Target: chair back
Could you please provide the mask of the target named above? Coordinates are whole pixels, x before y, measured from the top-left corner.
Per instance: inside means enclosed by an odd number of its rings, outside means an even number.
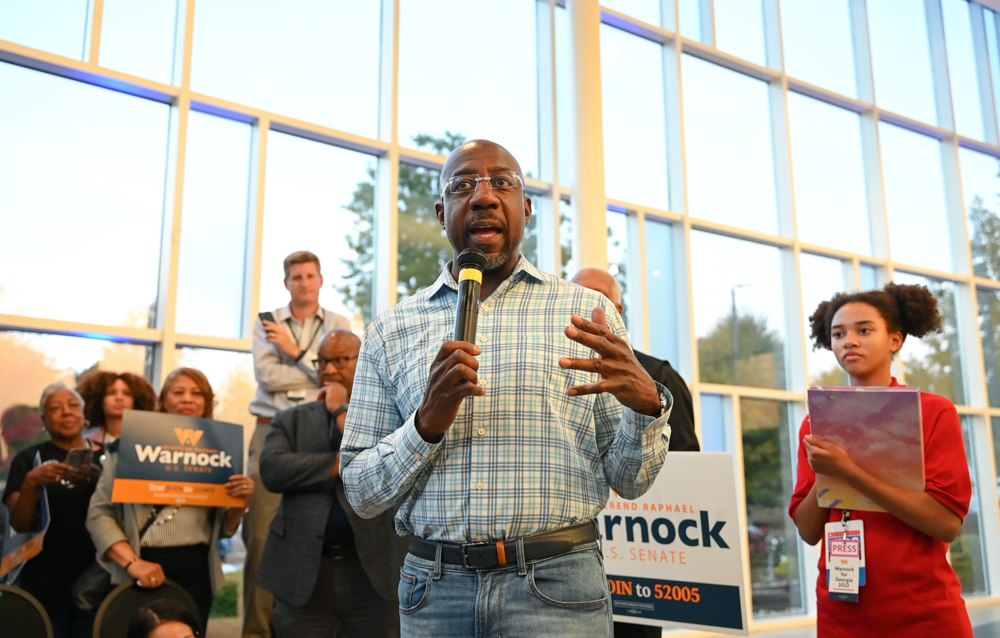
[[[129,624],[135,613],[140,609],[157,600],[168,599],[176,601],[192,612],[195,618],[202,622],[196,603],[187,591],[180,585],[168,579],[161,587],[153,589],[139,587],[132,581],[119,585],[107,596],[96,613],[93,638],[126,638]]]
[[[27,638],[53,638],[53,631],[49,617],[39,601],[26,591],[12,586],[0,585],[0,625],[3,635]]]

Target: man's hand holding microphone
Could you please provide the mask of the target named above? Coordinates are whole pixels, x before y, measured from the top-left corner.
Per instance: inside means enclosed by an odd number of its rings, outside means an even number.
[[[486,390],[478,384],[478,356],[483,351],[475,345],[479,298],[486,259],[482,252],[472,247],[463,251],[457,258],[459,269],[459,296],[454,340],[443,344],[431,366],[428,385],[415,419],[417,431],[426,442],[438,443],[456,418],[463,400],[469,396],[485,396]],[[571,397],[609,392],[622,404],[642,414],[658,417],[663,408],[657,386],[638,361],[628,343],[611,331],[600,308],[595,308],[589,321],[575,314],[565,332],[568,338],[589,348],[600,356],[581,360],[562,357],[558,362],[559,367],[596,373],[602,378],[596,383],[572,387],[567,392]]]
[[[443,344],[431,366],[428,384],[421,406],[417,410],[415,424],[418,432],[425,441],[433,443],[439,442],[456,418],[463,400],[470,396],[483,396],[487,392],[478,383],[479,362],[475,357],[482,353],[482,349],[474,345],[478,314],[478,305],[482,280],[482,274],[487,262],[485,255],[477,249],[469,248],[461,253],[456,260],[459,267],[459,296],[454,340]]]

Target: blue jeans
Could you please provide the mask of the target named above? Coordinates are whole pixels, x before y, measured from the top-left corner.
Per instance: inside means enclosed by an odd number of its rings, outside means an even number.
[[[596,542],[577,547],[572,553],[531,563],[519,562],[508,567],[477,571],[420,558],[409,553],[402,568],[399,589],[401,632],[402,637],[467,638],[566,638],[609,638],[612,634],[612,615],[609,589],[600,551]]]

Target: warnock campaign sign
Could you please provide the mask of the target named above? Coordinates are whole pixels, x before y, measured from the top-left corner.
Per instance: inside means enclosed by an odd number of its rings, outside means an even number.
[[[244,508],[246,500],[230,497],[223,486],[233,474],[243,474],[243,426],[213,420],[152,412],[130,410],[125,412],[112,497],[113,502],[127,503],[235,507]]]
[[[748,635],[743,556],[746,539],[741,529],[732,453],[680,453],[670,452],[654,486],[644,495],[633,501],[625,500],[614,493],[598,519],[603,538],[603,549],[616,620],[637,624],[707,630],[737,635]]]

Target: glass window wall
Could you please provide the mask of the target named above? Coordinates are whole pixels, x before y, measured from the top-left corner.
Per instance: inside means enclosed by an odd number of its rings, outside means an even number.
[[[661,46],[603,24],[601,31],[602,86],[603,102],[605,188],[607,197],[664,210],[669,208],[666,147],[666,118],[664,100],[663,52]]]
[[[974,275],[1000,281],[1000,176],[1000,162],[993,156],[961,148],[959,154],[962,188]]]
[[[860,123],[860,117],[854,113],[796,93],[789,93],[788,104],[796,220],[799,239],[803,242],[860,254],[871,254],[871,239]]]
[[[949,272],[954,269],[949,238],[951,234],[945,194],[940,142],[932,138],[881,122],[879,128],[885,196],[891,254],[894,261],[920,267]]]
[[[846,290],[844,263],[839,260],[806,253],[801,253],[800,258],[800,270],[803,310],[805,321],[805,333],[808,341],[807,348],[807,367],[810,386],[840,386],[849,385],[847,375],[839,365],[834,354],[826,349],[814,349],[811,340],[809,319],[821,303]]]
[[[928,33],[923,2],[897,2],[893,0],[870,0],[866,3],[867,9],[876,102],[880,108],[933,125],[938,125],[938,114],[935,102]]]
[[[780,0],[783,53],[786,73],[790,76],[852,98],[857,97],[857,86],[851,29],[850,0]]]
[[[972,482],[972,494],[969,510],[963,522],[958,538],[950,544],[949,559],[961,583],[963,596],[988,593],[983,532],[983,520],[980,501],[980,493],[975,455],[975,424],[972,417],[964,416],[961,418],[965,451]]]
[[[145,0],[141,2],[130,0],[104,0],[103,5],[99,62],[101,66],[169,85],[173,80],[176,34],[177,0]]]
[[[780,250],[774,247],[694,230],[691,235],[691,261],[696,331],[701,382],[783,389],[786,388],[784,304]]]
[[[894,275],[894,283],[927,286],[937,299],[939,311],[943,319],[941,332],[931,332],[920,339],[911,336],[907,338],[899,355],[906,375],[906,385],[918,387],[925,391],[941,395],[956,404],[966,403],[963,362],[959,325],[956,285],[952,282],[940,281],[897,271]]]
[[[793,451],[789,423],[789,406],[781,402],[741,398],[740,405],[750,560],[750,573],[754,615],[759,617],[800,612],[804,605],[797,529],[787,513],[795,482],[792,460]]]
[[[0,62],[0,211],[0,313],[114,326],[147,327],[155,320],[167,160],[169,106]]]
[[[354,331],[362,333],[372,317],[372,284],[374,257],[373,233],[375,178],[373,157],[282,133],[271,132],[269,136],[260,285],[260,310],[269,310],[287,305],[290,297],[284,286],[283,259],[294,251],[308,250],[319,256],[324,282],[320,297],[321,306],[350,318]]]
[[[237,338],[242,337],[247,228],[250,179],[251,129],[249,125],[192,111],[188,121],[188,139],[185,163],[185,183],[175,329],[181,333]]]
[[[764,233],[777,234],[777,222],[773,158],[767,84],[760,81],[685,54],[682,63],[686,166],[688,187],[688,212],[692,217]]]
[[[527,176],[549,178],[539,173],[536,25],[536,0],[507,0],[499,10],[495,3],[482,0],[400,0],[399,71],[399,111],[398,134],[400,144],[412,148],[424,148],[426,138],[446,139],[453,135],[468,139],[489,139],[506,147],[520,163]],[[470,27],[470,18],[489,10],[488,31],[494,34],[517,34],[515,46],[484,46],[484,31]],[[348,0],[345,4],[373,7],[377,15],[379,3]],[[430,37],[429,34],[449,34],[445,37]],[[455,55],[463,50],[469,52],[469,56]],[[444,147],[435,151],[447,155]]]
[[[645,221],[645,238],[647,305],[646,315],[649,319],[649,353],[658,358],[666,360],[676,367],[677,361],[677,318],[678,308],[675,300],[673,235],[675,231],[671,225],[652,218],[647,217]]]
[[[191,77],[191,90],[240,104],[249,105],[282,115],[350,133],[374,137],[378,135],[378,106],[380,75],[380,3],[349,0],[306,0],[283,4],[278,11],[270,0],[215,0],[196,4]]]

